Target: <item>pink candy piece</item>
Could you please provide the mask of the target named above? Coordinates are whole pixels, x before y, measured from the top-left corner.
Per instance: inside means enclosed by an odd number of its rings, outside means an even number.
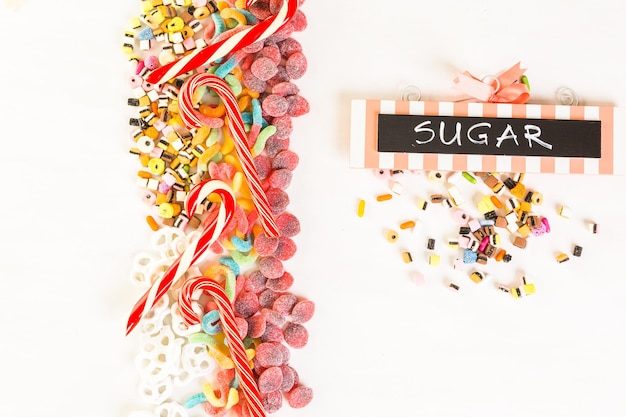
[[[145,67],[149,69],[149,70],[153,70],[159,67],[160,63],[158,57],[154,56],[155,55],[150,55],[145,58],[144,63]]]
[[[274,302],[278,297],[280,294],[269,289],[265,289],[260,295],[259,293],[259,303],[262,308],[271,308]]]
[[[269,18],[273,14],[270,12],[269,3],[265,2],[258,1],[249,6],[248,11],[254,15],[257,19],[262,20]]]
[[[293,95],[285,97],[288,104],[288,114],[293,117],[298,117],[308,113],[310,110],[310,106],[308,101],[303,97],[299,95]]]
[[[265,368],[283,365],[286,361],[284,355],[284,350],[280,343],[272,342],[262,342],[257,346],[256,350],[255,357],[259,364]]]
[[[252,64],[250,68],[250,72],[257,78],[262,81],[266,81],[270,79],[277,73],[278,69],[276,63],[270,58],[266,57],[262,57],[255,60]]]
[[[248,324],[246,320],[244,318],[240,317],[235,317],[235,321],[237,325],[237,327],[239,331],[239,335],[242,340],[247,336],[248,332]]]
[[[292,347],[298,349],[303,347],[307,344],[308,340],[308,332],[304,326],[300,324],[296,323],[290,322],[285,327],[283,331],[284,339],[287,344]]]
[[[272,169],[271,166],[271,160],[267,156],[261,155],[254,158],[254,164],[257,171],[258,175],[261,180],[267,178],[270,174]]]
[[[544,216],[541,220],[541,222],[544,226],[545,227],[545,231],[546,233],[550,233],[551,230],[549,222],[547,218],[545,217]]]
[[[278,391],[274,391],[262,395],[262,403],[264,408],[267,413],[274,413],[278,411],[282,406],[282,402],[283,398],[282,394]]]
[[[265,81],[260,79],[253,74],[250,70],[243,72],[242,81],[244,86],[251,90],[261,93],[261,92],[265,91],[267,85]]]
[[[290,150],[284,150],[277,154],[275,158],[272,161],[272,168],[276,170],[283,168],[293,171],[297,166],[299,162],[299,158],[297,154]]]
[[[277,312],[283,315],[289,315],[294,307],[298,300],[296,296],[292,294],[282,294],[277,298],[273,304],[272,309]]]
[[[249,292],[243,292],[235,301],[233,307],[235,313],[245,318],[251,317],[252,316],[259,311],[260,307],[259,300],[256,294]]]
[[[281,365],[280,368],[283,376],[282,383],[280,387],[280,391],[287,392],[292,389],[296,382],[296,374],[292,367],[288,365]]]
[[[264,257],[273,255],[278,247],[279,243],[279,238],[272,238],[268,237],[264,234],[259,234],[254,241],[253,247],[257,251],[258,255]]]
[[[286,237],[293,237],[297,235],[301,230],[299,221],[295,215],[285,212],[277,216],[276,220],[277,226],[279,230],[280,235]]]
[[[289,109],[289,102],[283,97],[279,95],[272,94],[265,97],[261,103],[263,112],[271,117],[277,117],[285,115]]]
[[[266,342],[277,342],[279,343],[285,341],[283,331],[279,326],[266,322],[266,329],[262,336],[260,337],[261,341]]]
[[[307,19],[305,14],[300,10],[298,10],[290,21],[292,25],[294,31],[299,32],[305,30],[308,25]]]
[[[287,81],[276,84],[272,88],[272,94],[279,95],[285,97],[298,94],[300,90],[298,86],[288,81]]]
[[[294,281],[293,275],[286,271],[281,277],[274,279],[268,279],[266,282],[266,287],[271,290],[277,292],[286,292],[293,285]]]
[[[293,175],[292,171],[285,169],[278,169],[274,171],[269,177],[269,181],[270,187],[285,190],[288,188],[291,182]]]
[[[293,308],[291,312],[291,319],[293,323],[301,324],[309,321],[313,317],[315,309],[315,305],[312,301],[308,300],[302,300],[297,303]]]
[[[278,47],[283,58],[287,58],[291,55],[296,52],[301,52],[302,48],[301,44],[293,38],[288,38],[278,43]]]
[[[262,316],[265,318],[266,322],[275,326],[281,327],[285,324],[287,320],[285,316],[275,311],[270,309],[264,308],[261,312]]]
[[[300,385],[298,385],[289,392],[286,397],[289,405],[293,408],[300,408],[304,407],[310,403],[313,397],[313,392],[311,388]]]
[[[259,338],[265,333],[266,327],[266,317],[262,314],[258,314],[251,317],[247,319],[248,325],[248,336],[254,338]]]
[[[259,261],[259,269],[261,273],[269,279],[273,279],[278,278],[283,275],[284,271],[284,267],[281,261],[274,257],[270,256],[268,257],[261,257]]]
[[[257,383],[258,383],[259,390],[262,394],[271,392],[279,390],[282,384],[283,380],[283,374],[281,370],[278,366],[274,366],[267,368],[259,375]]]
[[[275,188],[269,188],[266,193],[272,213],[275,215],[281,214],[288,206],[290,202],[289,195],[285,191]]]
[[[291,135],[293,127],[291,117],[287,115],[277,117],[273,119],[271,124],[276,127],[277,131],[275,132],[273,137],[280,139],[284,139],[289,137]]]
[[[242,48],[242,51],[249,54],[253,54],[259,52],[264,46],[264,41],[258,41],[253,43]]]
[[[296,52],[290,55],[285,64],[285,68],[290,79],[298,79],[302,77],[305,73],[307,69],[308,64],[305,55],[301,52]]]
[[[268,157],[273,158],[280,152],[289,148],[290,140],[289,138],[276,138],[275,136],[271,136],[266,143],[265,150]],[[270,165],[271,167],[271,160]]]
[[[275,45],[270,44],[261,49],[256,56],[257,59],[264,58],[269,58],[277,67],[281,62],[281,53],[279,47]]]

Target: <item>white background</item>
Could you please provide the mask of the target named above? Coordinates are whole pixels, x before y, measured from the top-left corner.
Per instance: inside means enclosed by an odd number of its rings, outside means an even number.
[[[307,325],[311,340],[303,350],[293,351],[291,362],[305,384],[316,390],[313,402],[303,410],[281,409],[276,416],[471,416],[492,417],[625,416],[626,404],[621,398],[626,387],[625,284],[623,269],[625,225],[623,199],[626,177],[527,176],[525,184],[544,193],[546,200],[538,212],[552,219],[553,233],[530,241],[526,251],[512,250],[514,261],[493,270],[493,281],[478,287],[448,265],[457,253],[442,244],[456,229],[441,207],[418,214],[413,199],[442,189],[420,177],[402,177],[406,193],[386,204],[374,204],[373,197],[389,188],[371,173],[348,168],[350,98],[398,99],[404,85],[418,85],[425,100],[448,100],[456,73],[467,70],[479,76],[496,73],[521,60],[531,83],[532,103],[553,103],[556,90],[564,85],[577,91],[583,104],[625,105],[626,5],[616,0],[576,1],[565,0],[389,2],[309,0],[303,5],[310,27],[296,35],[309,59],[309,72],[297,82],[312,111],[295,122],[292,146],[302,159],[289,191],[292,211],[301,219],[302,233],[295,239],[300,251],[285,266],[297,278],[293,291],[316,302],[317,314]],[[140,3],[118,0],[99,2],[26,0],[16,11],[0,3],[2,49],[0,106],[3,190],[0,204],[0,416],[123,416],[140,407],[133,358],[138,339],[124,336],[126,318],[139,293],[128,278],[132,257],[149,246],[150,234],[134,180],[139,163],[128,152],[128,66],[119,46],[128,21],[140,11]],[[494,282],[513,284],[524,274],[534,279],[538,294],[517,301],[496,290]],[[393,245],[384,240],[384,230],[408,218],[418,218],[419,228]],[[442,267],[426,266],[426,238],[437,238]],[[553,254],[570,250],[574,242],[584,247],[583,256],[558,265]],[[555,212],[561,203],[573,209],[572,219],[560,219]],[[426,275],[426,286],[415,286],[408,277],[417,270]],[[368,200],[366,217],[358,219],[355,210],[359,198]],[[590,235],[583,224],[589,218],[600,224],[600,234]],[[416,262],[405,266],[399,254],[405,248],[413,251]],[[487,189],[463,184],[468,200]],[[449,278],[461,283],[461,291],[453,294],[444,287]]]

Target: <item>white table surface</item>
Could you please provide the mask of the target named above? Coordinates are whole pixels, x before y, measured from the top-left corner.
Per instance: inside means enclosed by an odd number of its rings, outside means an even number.
[[[453,78],[464,69],[480,76],[498,72],[521,60],[531,83],[532,103],[555,103],[555,91],[563,85],[575,89],[584,104],[626,106],[624,67],[626,60],[626,4],[612,0],[577,2],[559,0],[395,2],[309,0],[302,6],[310,26],[294,36],[302,43],[309,62],[308,74],[296,82],[311,105],[310,113],[296,120],[291,145],[301,158],[290,188],[291,210],[302,222],[302,233],[295,238],[299,253],[285,265],[295,278],[294,292],[317,303],[316,317],[306,325],[311,337],[306,348],[293,352],[291,361],[305,384],[316,390],[313,402],[301,411],[284,406],[275,416],[423,416],[540,417],[624,416],[626,404],[621,398],[626,387],[625,282],[622,262],[625,230],[623,198],[626,177],[529,174],[524,182],[547,197],[540,212],[552,220],[553,233],[534,240],[507,265],[496,265],[493,281],[477,287],[446,264],[436,269],[425,265],[425,239],[435,237],[445,261],[456,255],[441,244],[455,230],[443,209],[417,213],[411,201],[438,190],[422,176],[402,177],[406,193],[385,205],[375,205],[372,198],[388,186],[369,172],[349,169],[349,103],[352,98],[398,99],[405,85],[419,85],[424,100],[450,99]],[[130,69],[119,47],[129,19],[139,13],[140,3],[117,0],[97,3],[26,0],[17,10],[0,3],[0,38],[3,44],[1,117],[3,195],[0,206],[0,275],[3,285],[0,295],[0,416],[123,416],[143,407],[137,395],[138,376],[133,364],[138,338],[123,336],[127,316],[139,293],[128,278],[132,257],[149,246],[150,232],[143,219],[147,212],[136,194],[137,161],[127,153],[130,109],[126,107]],[[533,278],[538,294],[516,301],[495,290],[494,281],[512,284],[523,274]],[[384,240],[384,230],[411,216],[418,218],[418,230],[394,245]],[[574,243],[584,246],[583,256],[560,265],[553,258],[557,251],[569,251]],[[409,247],[418,255],[412,265],[402,263],[399,252]],[[415,286],[408,277],[417,270],[426,274],[426,286]],[[444,281],[455,278],[464,284],[458,294],[446,290]],[[355,213],[358,199],[368,199],[367,216],[359,219]],[[558,205],[567,205],[574,213],[569,220],[556,216]],[[584,227],[585,220],[597,221],[601,233],[592,236]]]

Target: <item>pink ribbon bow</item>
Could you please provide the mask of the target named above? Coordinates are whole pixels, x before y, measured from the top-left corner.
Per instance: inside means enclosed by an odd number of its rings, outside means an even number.
[[[528,87],[519,80],[526,70],[521,68],[519,62],[514,66],[494,77],[486,77],[481,81],[466,71],[454,79],[455,88],[463,93],[468,97],[464,99],[476,99],[483,102],[525,104],[530,98]]]

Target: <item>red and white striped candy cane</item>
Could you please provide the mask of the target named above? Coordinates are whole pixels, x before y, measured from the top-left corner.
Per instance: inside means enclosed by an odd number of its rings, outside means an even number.
[[[205,65],[251,44],[267,38],[277,31],[295,15],[298,7],[298,0],[285,0],[277,13],[271,17],[264,20],[255,25],[250,27],[235,34],[229,38],[209,45],[203,48],[199,48],[179,59],[156,69],[146,77],[147,81],[155,85],[162,84],[175,77],[186,72],[194,70],[200,66]],[[247,7],[256,1],[254,0],[247,0]]]
[[[218,194],[222,200],[216,217],[205,227],[197,238],[192,240],[186,249],[164,274],[153,283],[151,287],[136,303],[132,310],[127,323],[127,334],[129,334],[165,293],[185,274],[189,267],[198,261],[203,254],[218,238],[226,225],[232,217],[235,210],[236,201],[233,193],[229,186],[222,181],[214,180],[209,180],[200,183],[189,192],[185,202],[185,208],[188,214],[193,216],[198,205],[202,203],[207,196],[212,193]]]
[[[221,286],[213,280],[207,277],[197,277],[186,281],[181,290],[179,297],[179,307],[181,315],[185,322],[190,325],[199,323],[200,319],[192,309],[192,295],[197,290],[203,290],[213,297],[218,307],[222,326],[236,371],[250,411],[253,417],[262,417],[266,416],[259,389],[249,364],[248,360],[235,320],[235,316],[229,300]]]
[[[229,131],[234,140],[235,148],[254,203],[259,213],[260,222],[266,235],[270,237],[277,237],[279,233],[268,200],[257,173],[253,158],[247,145],[247,137],[242,116],[239,110],[238,102],[229,85],[222,79],[212,74],[200,73],[189,77],[182,86],[178,97],[179,101],[179,110],[181,118],[188,128],[202,126],[202,120],[194,109],[193,96],[195,89],[201,86],[209,86],[219,95],[224,104],[228,118],[228,125]]]

